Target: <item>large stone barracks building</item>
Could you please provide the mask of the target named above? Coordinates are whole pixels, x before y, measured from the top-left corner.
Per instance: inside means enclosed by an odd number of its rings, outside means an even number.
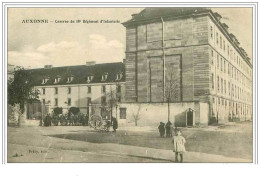
[[[146,8],[138,14],[132,15],[132,19],[124,23],[126,30],[126,42],[125,63],[96,64],[91,66],[76,66],[56,68],[34,69],[35,81],[35,87],[41,91],[40,99],[43,104],[49,104],[50,108],[61,107],[67,109],[72,106],[79,107],[83,113],[91,114],[88,109],[90,103],[99,105],[109,100],[105,95],[112,87],[119,95],[119,111],[118,115],[119,123],[127,125],[136,121],[143,125],[156,125],[161,121],[167,122],[168,116],[168,110],[170,110],[170,120],[179,126],[205,125],[216,122],[223,123],[228,121],[247,120],[252,119],[252,65],[244,49],[240,47],[238,39],[228,30],[228,26],[221,22],[221,16],[206,8]]]
[[[109,63],[97,64],[94,62],[87,62],[86,65],[69,66],[61,67],[52,67],[51,65],[47,65],[43,68],[27,70],[34,80],[34,88],[40,92],[39,99],[41,103],[27,104],[26,113],[28,119],[33,119],[33,118],[37,112],[41,112],[45,115],[52,112],[55,107],[59,107],[63,108],[63,113],[67,113],[70,107],[75,107],[79,108],[81,113],[88,115],[89,117],[94,114],[98,114],[104,118],[110,118],[111,114],[107,111],[108,107],[107,102],[111,99],[115,100],[118,105],[124,100],[125,94],[125,68],[123,62]],[[114,112],[113,116],[116,116],[116,111],[114,107]]]
[[[126,27],[126,87],[127,91],[126,96],[126,102],[133,103],[140,103],[153,110],[153,113],[147,114],[148,118],[154,118],[159,117],[161,120],[166,110],[160,109],[166,101],[168,84],[172,82],[172,77],[178,84],[175,88],[177,95],[172,101],[171,105],[175,119],[182,118],[181,123],[185,125],[198,124],[206,124],[217,121],[221,123],[230,120],[242,120],[251,119],[252,115],[252,65],[244,49],[239,46],[239,42],[233,34],[229,32],[227,24],[221,22],[221,15],[212,12],[212,10],[205,8],[146,8],[138,14],[132,15],[132,19],[122,24]],[[189,110],[195,113],[188,114]]]

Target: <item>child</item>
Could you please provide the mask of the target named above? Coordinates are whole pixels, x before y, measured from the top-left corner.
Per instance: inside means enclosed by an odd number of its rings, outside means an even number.
[[[172,144],[173,142],[174,147],[173,152],[175,152],[175,162],[179,162],[178,157],[180,154],[180,162],[183,162],[183,155],[186,150],[185,149],[185,144],[186,142],[184,137],[182,136],[181,135],[181,131],[179,130],[177,130],[177,135],[173,137]]]

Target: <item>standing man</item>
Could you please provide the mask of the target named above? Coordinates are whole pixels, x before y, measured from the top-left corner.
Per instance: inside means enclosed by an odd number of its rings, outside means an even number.
[[[112,132],[116,132],[116,130],[118,127],[118,123],[116,118],[112,117],[111,121],[112,121],[113,130],[115,130]]]

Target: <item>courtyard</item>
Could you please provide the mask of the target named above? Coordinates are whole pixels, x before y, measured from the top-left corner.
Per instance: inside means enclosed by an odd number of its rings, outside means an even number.
[[[8,162],[173,162],[174,158],[174,154],[172,148],[171,138],[160,138],[157,126],[129,127],[131,126],[119,127],[116,133],[110,132],[103,132],[95,131],[93,128],[80,126],[54,126],[48,127],[30,126],[26,126],[21,128],[8,127]],[[252,122],[239,122],[237,123],[229,123],[225,125],[194,128],[181,128],[182,133],[186,140],[186,151],[183,162],[252,162],[252,145],[253,141],[252,128]]]

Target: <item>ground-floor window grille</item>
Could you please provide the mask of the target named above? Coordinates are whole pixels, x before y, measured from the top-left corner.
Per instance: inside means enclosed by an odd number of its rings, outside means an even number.
[[[126,108],[120,108],[120,119],[126,119]]]

